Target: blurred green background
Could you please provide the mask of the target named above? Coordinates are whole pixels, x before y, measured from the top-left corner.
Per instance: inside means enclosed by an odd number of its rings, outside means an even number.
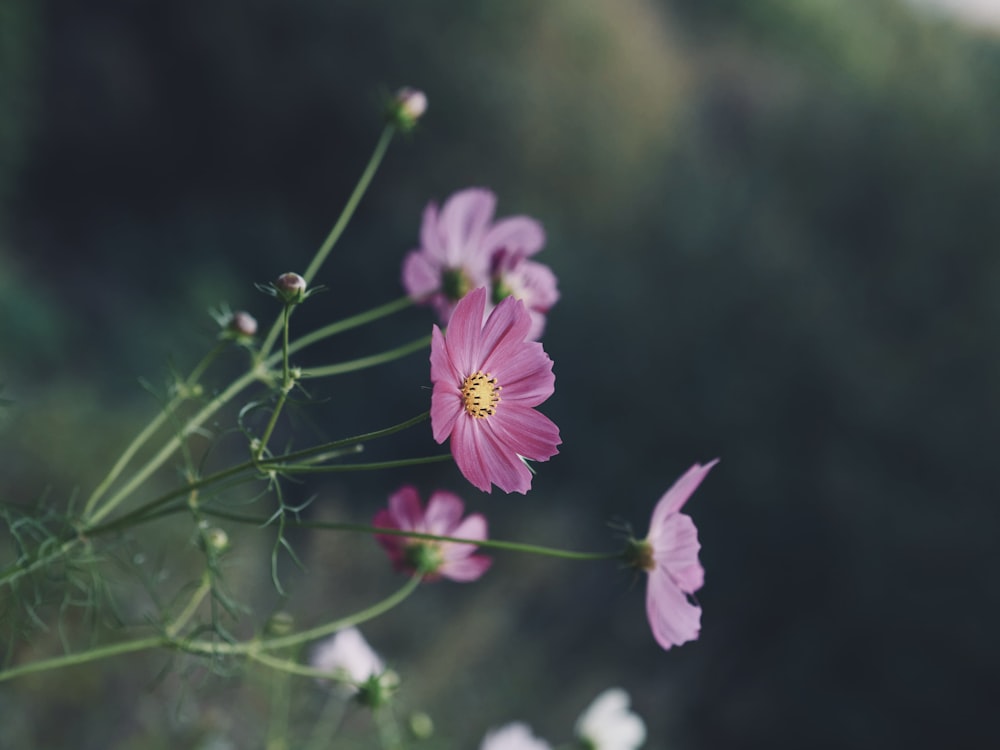
[[[215,336],[208,308],[224,302],[268,320],[274,309],[252,285],[305,266],[352,187],[380,131],[379,94],[408,83],[426,89],[431,107],[416,134],[396,142],[358,214],[320,276],[330,290],[295,314],[300,331],[401,295],[400,260],[416,244],[423,205],[469,185],[495,189],[501,216],[524,212],[542,220],[563,298],[551,314],[545,344],[555,363],[557,392],[543,408],[562,428],[562,453],[540,469],[529,496],[480,495],[449,466],[293,487],[316,517],[366,520],[402,482],[453,488],[490,519],[493,535],[580,549],[615,549],[609,519],[626,520],[642,535],[653,505],[675,476],[696,460],[723,459],[687,508],[699,526],[706,577],[702,639],[666,654],[657,649],[644,620],[643,583],[611,565],[562,563],[500,554],[489,576],[473,587],[437,583],[365,630],[374,647],[404,675],[403,704],[432,713],[442,747],[475,747],[486,728],[520,718],[554,742],[566,737],[578,711],[605,686],[623,685],[650,727],[650,748],[967,747],[992,732],[990,688],[998,673],[998,508],[991,462],[1000,396],[1000,260],[1000,44],[997,36],[887,0],[583,0],[403,3],[386,0],[174,3],[4,0],[0,7],[0,380],[13,404],[0,413],[4,501],[31,504],[43,495],[56,504],[88,489],[157,406],[136,378],[162,383],[169,364],[190,368]],[[260,747],[266,704],[253,680],[207,678],[190,665],[156,680],[166,658],[154,655],[0,685],[0,746],[14,748]],[[238,627],[248,627],[280,605],[309,625],[371,602],[398,584],[370,539],[302,535],[295,540],[310,574],[287,567],[288,600],[269,588],[266,532],[234,530],[233,587],[255,610]],[[302,440],[355,434],[425,409],[428,377],[420,354],[397,365],[313,386],[316,404],[298,410]],[[431,313],[419,310],[303,357],[302,364],[334,362],[393,346],[428,330]],[[166,536],[121,541],[180,587],[190,540],[183,524]],[[421,431],[393,443],[398,455],[419,455],[435,447]],[[31,648],[52,649],[53,633],[34,633]],[[128,617],[140,622],[151,604],[136,598]]]

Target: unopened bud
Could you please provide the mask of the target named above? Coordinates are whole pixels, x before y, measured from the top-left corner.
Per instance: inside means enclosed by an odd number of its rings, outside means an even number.
[[[388,107],[388,117],[401,131],[408,131],[414,128],[417,122],[427,110],[428,102],[427,98],[423,91],[410,87],[403,87],[396,92]]]
[[[294,626],[294,617],[289,613],[284,611],[280,611],[273,614],[268,620],[264,628],[266,636],[281,636],[289,634]]]
[[[429,715],[424,712],[418,711],[411,714],[408,721],[409,729],[414,739],[421,740],[429,739],[433,735],[434,729],[433,721]]]
[[[230,547],[230,541],[227,532],[219,527],[210,527],[203,533],[202,538],[206,549],[217,554],[224,552]]]
[[[248,338],[255,335],[258,328],[258,324],[255,318],[245,311],[238,311],[232,315],[227,327],[229,331],[239,336]]]
[[[307,282],[303,277],[296,273],[285,273],[278,277],[275,283],[275,287],[282,299],[289,303],[296,303],[300,302],[304,299],[307,286]]]

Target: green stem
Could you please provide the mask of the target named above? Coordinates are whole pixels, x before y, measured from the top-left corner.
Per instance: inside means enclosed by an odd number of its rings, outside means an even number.
[[[372,309],[327,325],[321,328],[299,337],[290,344],[289,352],[294,353],[313,344],[335,335],[383,318],[412,306],[414,302],[408,297],[402,297]]]
[[[589,561],[601,561],[621,558],[621,552],[607,553],[592,553],[563,550],[546,546],[493,539],[482,540],[425,533],[406,530],[343,522],[307,521],[289,517],[288,523],[298,527],[405,537],[411,539],[418,539],[469,544],[482,548],[518,552],[572,560]],[[240,523],[262,526],[269,519],[232,513],[211,508],[202,508],[205,515]]]
[[[169,635],[148,637],[87,650],[82,652],[34,662],[0,672],[0,682],[35,673],[84,664],[115,656],[161,647],[172,647],[189,653],[208,655],[251,655],[258,656],[263,652],[295,646],[324,637],[345,628],[358,625],[381,615],[398,605],[414,591],[421,581],[421,576],[413,576],[398,590],[381,601],[364,610],[314,628],[299,633],[239,643],[223,643],[207,640],[177,640]],[[326,672],[315,676],[329,676]]]
[[[107,477],[91,495],[83,515],[89,525],[95,525],[119,504],[154,471],[159,468],[180,445],[182,439],[193,432],[215,413],[245,388],[256,380],[264,378],[268,368],[277,363],[282,355],[277,353],[268,357],[261,357],[261,361],[229,386],[225,391],[210,402],[190,421],[181,436],[174,436],[160,452],[147,462],[126,486],[98,511],[91,515],[97,502],[138,450],[160,428],[180,402],[168,404],[136,438],[128,447]],[[412,300],[404,297],[326,326],[302,337],[289,345],[288,352],[292,353],[337,334],[360,326],[402,310],[412,305]],[[196,371],[203,368],[200,364]]]
[[[417,587],[422,579],[420,576],[412,576],[400,589],[374,605],[356,613],[298,633],[234,644],[203,640],[186,641],[177,645],[185,650],[194,653],[229,655],[249,655],[303,644],[326,636],[349,627],[355,626],[373,619],[392,609],[406,599]]]
[[[146,638],[123,642],[50,659],[42,660],[16,667],[0,672],[0,682],[23,676],[29,674],[79,665],[124,654],[155,648],[166,644],[165,639],[159,635]]]
[[[392,460],[379,462],[340,464],[319,466],[308,464],[274,464],[270,462],[263,465],[284,474],[313,474],[336,473],[363,471],[375,471],[444,462],[453,459],[450,453],[417,458]]]
[[[130,443],[106,476],[90,495],[84,509],[84,516],[90,513],[111,484],[115,481],[136,453],[162,426],[180,404],[186,400],[203,373],[220,352],[224,345],[221,341],[209,351],[195,367],[175,394],[162,409]]]
[[[207,572],[203,574],[201,583],[195,591],[185,608],[166,629],[166,634],[169,640],[175,638],[191,619],[204,599],[211,589],[211,579]]]
[[[289,327],[291,304],[286,303],[283,310],[283,327],[284,331],[282,352],[283,370],[282,385],[278,400],[256,451],[256,461],[261,461],[266,451],[267,445],[275,427],[288,395],[293,385],[289,363]]]
[[[302,376],[311,378],[338,375],[364,369],[397,360],[427,347],[431,340],[431,336],[425,336],[391,350],[377,354],[331,365],[303,370]]]
[[[388,123],[384,129],[367,165],[334,226],[314,256],[303,276],[307,283],[311,282],[346,227],[373,178],[386,152],[395,132],[395,127]],[[279,329],[277,324],[271,328],[260,350],[260,359],[267,357],[276,340]]]
[[[258,370],[252,369],[236,380],[224,391],[211,401],[189,420],[179,435],[174,435],[160,451],[132,476],[130,480],[98,508],[91,513],[88,518],[85,514],[85,527],[92,527],[109,514],[122,502],[174,453],[180,445],[183,439],[194,432],[223,405],[251,383],[258,378]]]
[[[84,532],[90,534],[103,533],[127,526],[132,522],[143,521],[148,513],[189,492],[234,476],[251,469],[266,471],[280,468],[284,462],[306,459],[327,452],[388,436],[420,423],[429,418],[429,411],[425,411],[413,418],[387,428],[323,444],[299,451],[274,457],[262,462],[248,461],[205,477],[173,490],[139,507],[111,523],[100,525],[94,523],[85,527]],[[257,476],[249,476],[239,481],[252,481]],[[446,456],[430,458],[430,460],[445,460]],[[428,459],[418,459],[417,462],[428,462]],[[368,469],[372,465],[359,465]]]

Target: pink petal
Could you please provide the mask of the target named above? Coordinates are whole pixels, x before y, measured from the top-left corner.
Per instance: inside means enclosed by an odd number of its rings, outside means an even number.
[[[441,267],[433,265],[425,254],[418,251],[412,251],[406,256],[403,266],[402,279],[404,288],[409,296],[418,301],[423,301],[440,289],[442,280],[441,273]]]
[[[687,593],[691,593],[701,588],[704,582],[704,570],[699,561],[698,554],[700,547],[695,524],[689,516],[677,512],[668,517],[661,528],[661,533],[653,544],[653,556],[658,566],[663,566],[681,590]]]
[[[520,251],[529,256],[538,252],[545,245],[545,234],[541,224],[537,221],[529,217],[520,215],[499,220],[492,226],[483,239],[482,245],[492,252],[503,248],[509,251]]]
[[[446,535],[460,538],[476,540],[483,540],[487,539],[488,529],[485,517],[481,514],[471,514],[459,523],[451,528]],[[474,549],[475,545],[470,545],[453,542],[447,542],[443,544],[452,547],[466,549],[470,547]]]
[[[478,355],[483,325],[483,316],[486,303],[487,289],[480,287],[467,294],[456,306],[452,314],[447,331],[447,348],[454,367],[459,371],[462,379],[479,370],[482,364]]]
[[[451,535],[454,528],[460,522],[464,508],[464,503],[460,498],[450,492],[442,491],[436,491],[430,498],[421,524],[423,532],[440,535]]]
[[[679,645],[697,638],[700,630],[701,608],[691,603],[662,566],[658,566],[649,574],[646,602],[647,616],[655,638],[661,647],[668,650],[675,645]]]
[[[558,453],[557,447],[561,442],[558,427],[547,417],[534,409],[515,404],[505,404],[501,403],[493,417],[488,418],[486,428],[492,430],[500,441],[513,452],[531,460],[545,461]]]
[[[441,239],[439,227],[438,206],[431,201],[425,208],[423,215],[420,232],[421,248],[429,258],[433,258],[439,266],[444,264],[446,257],[445,249]]]
[[[442,209],[438,226],[438,232],[445,246],[446,264],[453,268],[463,267],[476,254],[483,254],[479,249],[494,212],[496,201],[495,195],[489,190],[474,188],[457,192],[447,200]]]
[[[398,528],[405,530],[417,530],[422,523],[424,514],[417,490],[411,486],[405,486],[389,497],[389,508]]]
[[[438,572],[442,576],[457,582],[470,582],[476,580],[484,574],[492,564],[492,559],[478,554],[458,559],[448,560],[441,566]]]
[[[482,454],[482,449],[479,444],[478,431],[472,424],[474,417],[464,416],[456,421],[454,430],[451,434],[451,441],[450,446],[455,462],[463,476],[474,486],[487,493],[491,493],[491,483],[486,460]]]
[[[515,298],[509,297],[501,301],[491,313],[482,328],[477,358],[484,372],[494,372],[495,364],[503,362],[519,350],[524,344],[531,322],[523,303]]]
[[[524,494],[530,489],[531,473],[517,455],[494,437],[490,431],[474,423],[480,421],[472,417],[459,419],[452,437],[452,452],[459,469],[470,483],[486,492],[491,492],[491,483],[508,493],[515,491]]]
[[[659,530],[668,515],[679,511],[710,470],[719,461],[716,459],[704,465],[695,464],[686,471],[667,491],[658,502],[652,515],[649,534],[647,538],[652,542],[660,532]]]
[[[555,376],[552,371],[553,363],[538,342],[525,342],[505,359],[495,358],[492,371],[501,386],[501,403],[515,402],[525,406],[536,406],[546,400],[554,391]]]

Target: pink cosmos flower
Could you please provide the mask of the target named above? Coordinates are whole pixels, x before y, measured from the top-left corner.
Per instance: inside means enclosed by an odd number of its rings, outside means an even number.
[[[482,540],[488,539],[486,518],[480,514],[473,514],[462,520],[464,505],[460,497],[445,491],[438,491],[431,495],[425,511],[422,507],[417,490],[410,486],[405,486],[389,497],[389,508],[378,511],[373,522],[374,526],[445,536]],[[380,534],[375,537],[386,551],[396,569],[412,573],[418,571],[425,573],[427,580],[446,578],[456,581],[469,582],[477,580],[492,564],[491,558],[474,554],[476,545]]]
[[[717,458],[705,465],[695,464],[665,493],[654,508],[647,537],[643,540],[631,540],[626,551],[626,556],[631,565],[649,573],[646,601],[647,614],[655,639],[665,649],[696,639],[700,630],[701,607],[690,601],[688,596],[702,587],[704,580],[704,571],[698,559],[700,546],[695,525],[690,517],[679,512],[691,495],[718,460]]]
[[[484,738],[480,746],[480,750],[551,750],[551,745],[545,741],[535,736],[529,726],[521,722],[512,722],[497,729],[491,730]]]
[[[526,216],[515,216],[492,222],[497,199],[493,192],[480,188],[470,188],[455,193],[447,199],[440,211],[435,203],[429,203],[424,212],[420,233],[421,247],[408,254],[404,262],[402,276],[404,288],[412,299],[435,307],[442,325],[447,325],[456,303],[473,289],[490,284],[491,263],[495,254],[502,249],[530,256],[538,252],[545,243],[544,231],[537,221]]]
[[[553,364],[539,343],[524,340],[531,325],[531,319],[522,302],[512,297],[504,298],[483,323],[487,291],[481,287],[471,292],[456,305],[446,336],[437,326],[433,328],[430,359],[433,388],[430,415],[434,439],[440,444],[450,437],[451,450],[460,471],[477,488],[490,493],[492,483],[504,491],[525,494],[530,488],[532,474],[522,459],[544,461],[556,454],[560,440],[558,427],[534,408],[554,392]]]

